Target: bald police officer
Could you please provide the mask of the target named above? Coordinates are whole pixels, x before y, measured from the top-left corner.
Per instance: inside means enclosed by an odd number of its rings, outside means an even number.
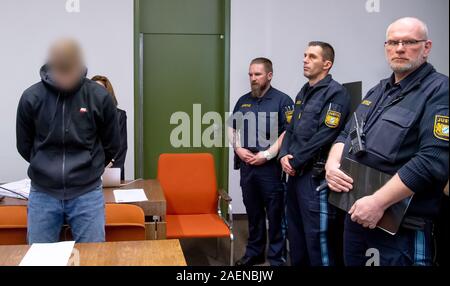
[[[316,41],[309,43],[304,55],[304,74],[308,81],[303,87],[297,96],[295,110],[292,121],[286,132],[279,156],[284,170],[289,175],[287,200],[288,232],[291,262],[292,266],[330,266],[335,265],[336,257],[336,248],[333,243],[335,233],[331,228],[335,227],[336,209],[328,203],[328,189],[324,189],[319,192],[315,190],[325,181],[325,162],[332,144],[339,134],[345,124],[350,108],[350,98],[345,88],[334,80],[329,73],[334,63],[335,55],[333,47],[328,43]]]
[[[241,97],[238,101],[234,109],[233,115],[230,119],[228,133],[233,145],[240,170],[243,199],[248,216],[249,232],[248,242],[245,254],[235,265],[242,266],[248,266],[265,263],[265,258],[267,233],[266,228],[266,218],[269,223],[268,235],[269,239],[268,260],[272,266],[280,266],[285,264],[284,252],[285,246],[285,237],[282,227],[282,223],[284,212],[284,186],[281,179],[282,174],[281,167],[276,159],[287,124],[292,115],[293,101],[289,96],[272,87],[271,82],[273,75],[273,66],[271,60],[264,58],[257,58],[252,61],[249,70],[249,75],[252,91]]]
[[[413,18],[401,18],[389,26],[385,46],[386,57],[393,72],[392,76],[383,80],[370,91],[356,111],[357,117],[363,120],[363,138],[366,150],[357,156],[351,152],[349,133],[354,123],[348,124],[333,147],[326,165],[326,179],[331,190],[338,192],[348,192],[352,190],[352,179],[338,169],[342,156],[346,156],[359,163],[392,175],[394,177],[371,196],[366,196],[355,203],[346,217],[344,235],[344,258],[347,266],[364,266],[368,259],[365,254],[370,248],[379,251],[380,265],[389,266],[432,265],[432,222],[439,209],[439,205],[449,174],[449,128],[448,77],[437,72],[427,61],[432,48],[432,42],[428,37],[428,27],[420,20]],[[413,195],[414,196],[405,217],[417,223],[403,223],[398,233],[394,236],[376,228],[386,209]]]

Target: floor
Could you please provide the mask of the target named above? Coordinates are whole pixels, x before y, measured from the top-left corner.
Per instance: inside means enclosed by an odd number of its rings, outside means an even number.
[[[216,251],[217,241],[216,239],[190,239],[188,240],[182,240],[181,243],[188,266],[228,266],[229,262],[230,244],[228,239],[219,239],[219,252]],[[448,221],[448,216],[450,208],[450,199],[447,197],[443,204],[442,213],[438,222],[437,235],[437,243],[438,255],[437,264],[441,266],[448,266],[450,263],[450,253],[448,245],[449,232]],[[242,257],[244,255],[248,232],[247,220],[246,216],[236,216],[234,220],[234,233],[236,238],[235,243],[235,261]],[[343,261],[339,261],[337,265],[343,265]],[[268,266],[267,262],[263,266]],[[338,250],[342,253],[342,249]],[[287,264],[289,266],[289,260]]]
[[[230,243],[229,239],[220,239],[218,244],[216,239],[181,239],[181,244],[188,266],[229,266],[230,247]],[[241,216],[234,219],[234,232],[236,239],[234,244],[235,250],[235,261],[239,259],[244,255],[248,233],[247,220],[245,216]],[[267,262],[262,266],[269,266]],[[217,244],[219,247],[219,251],[217,251]]]

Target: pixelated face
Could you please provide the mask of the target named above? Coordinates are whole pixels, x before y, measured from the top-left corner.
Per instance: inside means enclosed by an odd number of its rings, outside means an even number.
[[[81,50],[77,43],[72,40],[67,40],[63,39],[55,43],[50,50],[48,62],[52,78],[55,84],[62,90],[70,90],[76,87],[79,83],[84,71],[84,65]]]
[[[83,70],[82,65],[75,63],[65,62],[64,60],[60,61],[58,60],[54,62],[50,62],[50,67],[52,78],[57,86],[63,90],[70,90],[75,87],[80,82],[80,78],[82,74]]]

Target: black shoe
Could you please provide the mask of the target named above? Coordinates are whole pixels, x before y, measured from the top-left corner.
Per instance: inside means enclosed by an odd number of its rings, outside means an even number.
[[[265,258],[264,256],[260,256],[252,257],[244,256],[235,263],[235,266],[251,266],[263,264],[265,263]]]
[[[286,262],[284,261],[279,261],[275,262],[271,261],[270,264],[271,267],[282,267],[286,266]]]

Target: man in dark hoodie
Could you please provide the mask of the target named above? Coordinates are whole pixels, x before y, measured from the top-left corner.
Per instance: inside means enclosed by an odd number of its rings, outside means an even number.
[[[53,45],[50,51],[48,63],[42,67],[40,72],[42,80],[25,91],[20,99],[17,115],[17,147],[19,152],[29,164],[28,174],[32,182],[28,206],[28,244],[58,242],[62,225],[66,222],[71,228],[73,237],[76,242],[101,242],[105,240],[104,223],[104,201],[101,178],[105,167],[117,153],[120,145],[116,108],[106,89],[86,78],[87,71],[83,62],[81,50],[74,40],[60,40]]]

